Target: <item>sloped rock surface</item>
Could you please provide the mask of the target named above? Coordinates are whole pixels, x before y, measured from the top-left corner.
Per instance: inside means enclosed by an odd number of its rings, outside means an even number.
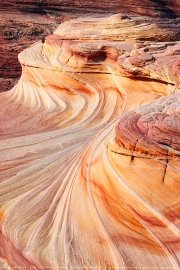
[[[164,18],[163,26],[153,19],[136,15],[115,14],[101,17],[86,16],[68,21],[59,25],[55,32],[21,52],[18,57],[22,67],[22,74],[20,80],[11,90],[0,94],[0,225],[0,265],[14,269],[21,267],[39,269],[69,269],[74,268],[89,269],[115,269],[120,268],[129,269],[165,268],[178,269],[180,244],[179,215],[180,210],[179,193],[179,59],[179,34],[175,17],[170,26]]]

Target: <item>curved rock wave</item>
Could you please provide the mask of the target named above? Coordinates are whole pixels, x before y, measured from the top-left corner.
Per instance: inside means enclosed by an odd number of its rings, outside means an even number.
[[[1,109],[0,114],[0,226],[1,230],[0,239],[0,265],[8,265],[13,268],[21,267],[39,269],[69,269],[73,268],[90,269],[122,269],[168,268],[177,269],[179,265],[180,236],[179,225],[179,103],[179,42],[164,39],[169,30],[165,29],[163,34],[151,21],[144,22],[140,19],[114,15],[109,17],[99,18],[81,18],[67,22],[59,26],[55,33],[45,38],[44,42],[38,42],[18,55],[22,68],[22,76],[14,88],[8,92],[0,94]],[[147,36],[151,38],[151,42],[147,41]]]
[[[116,138],[117,143],[125,148],[142,153],[159,157],[164,156],[169,158],[172,156],[180,157],[180,141],[179,137],[180,129],[180,95],[176,94],[169,97],[164,97],[159,99],[151,104],[139,109],[139,111],[134,111],[121,118],[121,120],[116,130],[117,133]]]

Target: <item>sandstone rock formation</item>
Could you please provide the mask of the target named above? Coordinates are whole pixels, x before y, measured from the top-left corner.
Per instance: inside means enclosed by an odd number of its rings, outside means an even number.
[[[92,1],[86,0],[82,1],[60,0],[53,1],[45,0],[38,1],[32,0],[20,1],[22,0],[0,0],[0,46],[1,50],[0,67],[0,79],[1,87],[0,91],[8,90],[14,86],[21,74],[21,67],[17,58],[18,53],[29,46],[37,40],[53,32],[57,27],[59,23],[74,18],[81,16],[87,16],[87,14],[102,16],[104,14],[110,14],[123,13],[126,18],[127,14],[142,15],[148,16],[154,20],[155,25],[157,22],[161,29],[168,28],[170,32],[167,34],[171,36],[172,28],[178,29],[178,17],[180,14],[180,5],[179,0],[160,0],[156,1],[152,0],[144,0],[143,2],[140,0],[125,0],[127,1],[119,0],[104,1],[103,4],[99,1]]]
[[[33,269],[128,269],[167,268],[178,269],[180,253],[180,236],[179,221],[180,205],[179,194],[180,108],[179,77],[180,49],[178,20],[173,17],[169,26],[169,17],[162,22],[158,18],[135,15],[116,14],[105,16],[85,16],[62,23],[53,33],[20,53],[18,57],[22,67],[22,75],[17,84],[9,91],[0,94],[0,238],[0,265],[4,267]]]
[[[135,112],[131,112],[122,117],[120,122],[116,130],[117,132],[116,140],[119,145],[126,149],[131,150],[135,153],[141,153],[154,156],[163,158],[168,159],[174,157],[178,157],[180,148],[180,138],[179,131],[180,124],[179,113],[178,109],[180,102],[180,95],[176,94],[169,97],[159,99],[155,102],[142,108]]]

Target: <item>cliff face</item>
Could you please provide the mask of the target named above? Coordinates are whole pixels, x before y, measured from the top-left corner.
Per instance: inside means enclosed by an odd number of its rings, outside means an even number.
[[[98,1],[93,1],[85,0],[83,1],[79,0],[75,1],[71,0],[57,0],[52,2],[48,0],[38,1],[28,0],[24,1],[20,0],[9,0],[5,1],[2,1],[0,5],[3,8],[14,8],[22,10],[27,10],[27,11],[31,10],[43,12],[48,12],[71,11],[75,11],[75,12],[79,11],[87,13],[88,12],[100,12],[98,13],[106,12],[104,13],[111,12],[116,13],[121,12],[126,13],[130,13],[142,15],[148,15],[154,17],[164,16],[169,18],[176,17],[180,10],[180,6],[179,1],[169,0],[161,0],[157,1],[153,0],[146,0],[142,2],[141,0],[136,0],[136,2],[132,0],[127,0],[126,2],[121,0],[117,1],[116,0],[108,1],[104,1],[102,6],[102,3]]]
[[[59,2],[53,2],[54,7],[50,8],[50,3],[44,1],[43,6],[46,14],[30,16],[30,32],[39,19],[38,30],[45,37],[19,53],[18,58],[22,68],[22,74],[16,85],[10,90],[0,94],[0,244],[0,265],[14,269],[21,267],[39,269],[114,269],[179,268],[180,246],[179,214],[180,210],[179,189],[180,143],[179,137],[180,129],[180,84],[180,52],[178,10],[178,2],[172,1],[146,1],[135,6],[133,1],[127,1],[128,14],[120,1],[120,14],[94,14],[88,13],[95,3],[84,1],[84,15],[77,18],[81,2],[73,2],[68,4],[79,8],[73,15],[65,13],[60,18],[53,15],[47,15],[47,10],[58,9]],[[34,8],[35,1],[15,1],[13,8]],[[118,3],[114,1],[105,4],[103,8],[114,13]],[[23,26],[25,38],[20,39],[26,44],[28,27]],[[23,21],[24,11],[19,11],[16,20]],[[9,9],[14,1],[5,1]],[[150,16],[143,16],[145,9]],[[167,14],[170,8],[174,16]],[[64,22],[57,26],[58,20]],[[56,24],[56,29],[51,33]]]

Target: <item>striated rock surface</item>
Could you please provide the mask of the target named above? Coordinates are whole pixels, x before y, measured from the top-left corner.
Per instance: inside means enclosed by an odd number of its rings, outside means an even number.
[[[179,192],[180,110],[179,75],[180,49],[178,21],[174,16],[170,20],[166,15],[162,23],[157,16],[145,17],[134,14],[117,14],[102,16],[86,16],[61,23],[53,33],[21,52],[18,57],[22,67],[21,78],[11,90],[0,94],[0,239],[0,264],[1,268],[52,269],[138,269],[157,268],[179,269],[180,253],[180,224],[179,219],[180,207]],[[167,8],[172,5],[172,1],[166,2]],[[174,1],[176,14],[179,6]]]
[[[36,10],[36,11],[41,10],[41,12],[54,12],[71,10],[71,11],[75,12],[79,11],[84,12],[98,12],[102,13],[103,12],[107,13],[108,8],[108,12],[119,13],[119,12],[136,14],[145,15],[156,17],[162,16],[172,18],[176,17],[180,11],[180,5],[178,0],[161,0],[157,1],[151,0],[144,0],[143,2],[140,0],[136,0],[136,3],[132,0],[128,0],[125,2],[121,0],[104,1],[104,3],[92,1],[86,0],[82,1],[64,0],[54,0],[53,4],[48,0],[42,0],[38,2],[35,0],[28,0],[24,1],[20,0],[8,0],[0,2],[0,7],[5,8],[27,9]]]
[[[155,25],[157,24],[162,29],[169,29],[168,33],[163,30],[161,36],[165,34],[165,39],[172,40],[180,39],[179,33],[177,39],[172,32],[176,29],[176,35],[178,31],[178,17],[180,13],[180,4],[178,0],[161,0],[156,1],[152,0],[144,0],[143,2],[140,0],[128,0],[125,2],[121,0],[104,1],[103,4],[99,1],[91,1],[87,0],[83,1],[60,0],[52,1],[45,0],[41,1],[28,0],[24,1],[16,0],[10,0],[6,1],[2,0],[0,3],[0,46],[1,50],[0,69],[0,79],[1,87],[0,91],[8,90],[13,87],[19,78],[21,73],[21,67],[17,58],[18,53],[29,46],[37,40],[39,40],[53,32],[57,27],[59,23],[68,20],[89,14],[92,16],[102,16],[106,14],[111,14],[122,13],[122,17],[126,18],[128,14],[139,16],[144,15],[149,17]],[[144,22],[146,25],[146,20],[144,17]],[[156,36],[156,40],[158,40],[158,36]]]
[[[179,109],[180,103],[180,95],[176,94],[169,97],[161,98],[151,104],[141,108],[137,111],[129,112],[126,116],[122,117],[120,122],[116,130],[117,133],[116,138],[117,143],[124,148],[129,150],[133,150],[133,153],[142,153],[159,157],[164,157],[167,159],[173,156],[179,157],[180,145],[180,113]]]

